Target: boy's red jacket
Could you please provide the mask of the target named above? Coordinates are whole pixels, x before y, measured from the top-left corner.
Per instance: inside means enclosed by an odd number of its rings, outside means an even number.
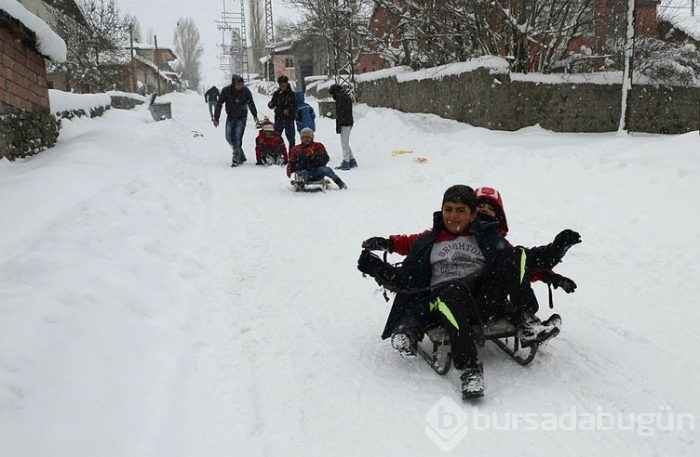
[[[266,153],[273,155],[281,155],[287,162],[288,158],[287,150],[283,139],[280,134],[275,133],[268,137],[261,129],[256,139],[256,145],[255,152],[257,161],[261,161]]]
[[[289,159],[289,163],[287,167],[287,176],[291,176],[292,173],[297,171],[304,170],[312,171],[327,164],[329,160],[329,157],[325,147],[322,143],[312,142],[307,145],[303,144],[303,143],[295,145],[291,150]]]

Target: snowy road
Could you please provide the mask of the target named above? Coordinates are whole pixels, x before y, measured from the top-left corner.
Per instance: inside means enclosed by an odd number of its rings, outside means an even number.
[[[407,456],[444,455],[426,433],[426,413],[444,396],[457,400],[469,418],[469,431],[451,452],[456,455],[528,456],[567,455],[697,456],[700,449],[696,430],[666,430],[670,414],[700,415],[700,362],[693,350],[698,346],[700,233],[697,229],[700,171],[698,132],[681,136],[639,136],[554,134],[535,128],[513,133],[486,131],[429,115],[411,115],[359,105],[351,141],[361,168],[342,174],[350,189],[319,194],[292,194],[282,169],[252,166],[255,129],[249,124],[244,143],[249,162],[233,170],[222,127],[214,129],[199,95],[171,95],[174,120],[154,123],[144,109],[129,112],[110,110],[102,119],[66,121],[56,148],[17,163],[0,162],[0,212],[3,216],[0,243],[0,455],[21,457],[144,456]],[[401,360],[379,336],[389,307],[370,281],[354,268],[361,241],[370,236],[418,232],[428,227],[446,186],[457,183],[496,186],[503,194],[514,244],[546,244],[562,228],[578,229],[585,242],[571,250],[559,271],[576,279],[580,288],[571,296],[555,291],[555,302],[565,327],[529,367],[519,367],[489,344],[483,351],[487,396],[476,404],[461,404],[456,373],[441,379],[421,362]],[[632,430],[548,429],[542,418],[571,412],[624,414],[623,426],[630,426],[629,414],[646,421]],[[319,120],[317,138],[328,146],[333,166],[342,159],[332,120]],[[527,430],[521,415],[532,414],[541,422],[537,430]],[[479,417],[493,426],[479,431],[471,425]],[[414,153],[391,157],[392,149],[414,149]],[[546,315],[546,288],[537,286]],[[266,99],[256,95],[256,103],[264,114]]]

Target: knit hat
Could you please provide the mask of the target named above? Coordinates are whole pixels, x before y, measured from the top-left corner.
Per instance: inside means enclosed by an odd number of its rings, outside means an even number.
[[[460,203],[464,204],[474,211],[476,207],[476,193],[471,187],[464,185],[453,185],[445,191],[443,198],[442,205],[443,205],[447,202]]]
[[[278,84],[284,83],[288,83],[289,82],[289,78],[285,75],[280,75],[277,80]]]
[[[314,132],[311,128],[305,127],[307,128],[303,128],[300,132],[300,137],[302,138],[306,136],[311,137],[313,140],[314,136]]]
[[[232,77],[232,83],[234,84],[238,82],[244,82],[244,78],[241,76],[237,74],[233,74]]]
[[[268,120],[267,121],[263,121],[261,128],[263,132],[274,132],[274,124]]]
[[[509,231],[502,198],[500,193],[497,189],[489,187],[480,187],[475,190],[477,198],[477,206],[483,203],[487,204],[493,208],[500,225],[500,231],[505,236]]]

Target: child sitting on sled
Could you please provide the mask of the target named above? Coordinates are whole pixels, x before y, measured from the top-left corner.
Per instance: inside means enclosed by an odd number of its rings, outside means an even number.
[[[498,316],[505,317],[518,326],[522,345],[535,344],[549,337],[546,332],[529,332],[529,314],[524,296],[529,288],[527,265],[539,269],[550,268],[559,263],[568,249],[581,240],[577,232],[569,230],[562,231],[550,245],[528,249],[512,247],[501,234],[499,221],[476,217],[477,196],[474,190],[469,186],[458,185],[448,188],[443,197],[442,210],[433,214],[433,229],[414,235],[394,235],[387,238],[374,237],[363,242],[363,249],[393,251],[406,257],[400,269],[387,271],[385,262],[365,250],[358,261],[358,269],[397,293],[383,333],[382,338],[391,338],[392,346],[404,354],[415,353],[415,347],[429,321],[438,321],[450,336],[454,368],[463,370],[461,377],[463,398],[482,396],[484,391],[483,366],[479,361],[476,340],[471,326]],[[531,256],[530,264],[525,259]]]
[[[300,133],[301,143],[293,147],[290,153],[289,162],[287,166],[287,176],[289,177],[296,172],[297,180],[303,183],[306,182],[322,180],[327,177],[334,181],[337,186],[341,189],[347,189],[346,185],[327,164],[329,160],[329,157],[325,147],[322,143],[314,141],[314,131],[308,128],[304,128]]]
[[[271,165],[275,164],[282,165],[286,165],[288,161],[287,149],[281,135],[275,132],[274,125],[270,120],[266,118],[262,122],[259,134],[256,138],[256,146],[255,150],[256,156],[256,165]]]

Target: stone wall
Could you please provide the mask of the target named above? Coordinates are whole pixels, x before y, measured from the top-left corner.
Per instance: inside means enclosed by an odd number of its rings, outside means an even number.
[[[0,10],[0,156],[12,160],[16,158],[34,154],[55,144],[58,136],[58,123],[49,112],[49,101],[44,58],[37,52],[34,34],[13,18]]]
[[[511,81],[509,74],[491,74],[488,69],[480,68],[472,72],[435,79],[413,80],[400,82],[394,77],[358,83],[357,100],[370,106],[391,108],[406,112],[430,113],[485,128],[511,131],[538,124],[546,129],[559,132],[605,132],[617,130],[620,114],[621,84],[548,84],[525,81]],[[629,99],[630,130],[651,133],[683,133],[700,129],[700,88],[668,88],[636,85]]]

